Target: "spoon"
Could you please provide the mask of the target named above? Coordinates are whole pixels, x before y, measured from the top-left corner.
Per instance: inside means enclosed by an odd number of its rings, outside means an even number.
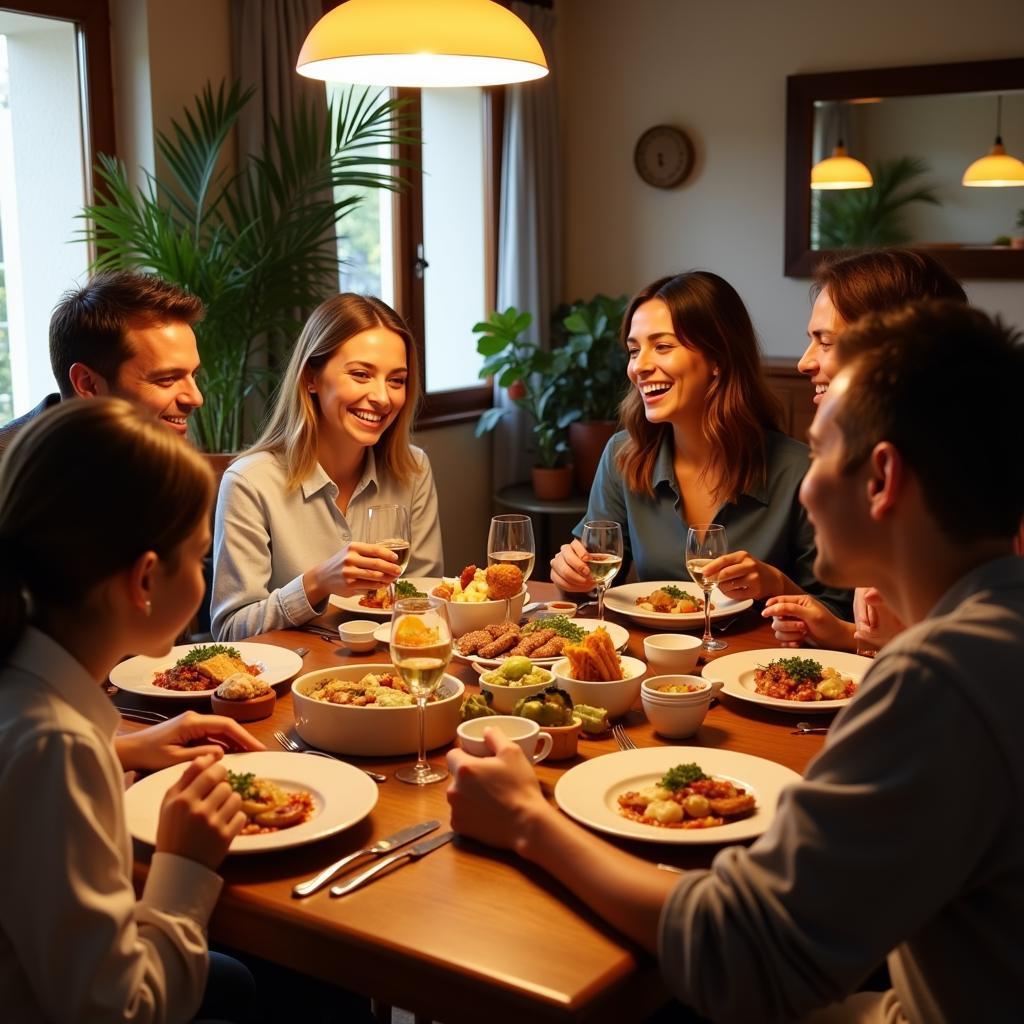
[[[301,658],[305,657],[309,652],[309,648],[305,647],[299,647],[294,649],[294,653]]]
[[[791,734],[825,734],[829,731],[827,727],[816,727],[808,722],[798,722],[796,728]]]

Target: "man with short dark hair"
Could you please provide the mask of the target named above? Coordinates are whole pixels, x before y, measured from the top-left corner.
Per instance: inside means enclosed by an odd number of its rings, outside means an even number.
[[[1017,406],[1024,387],[1024,351],[1014,335],[978,312],[946,300],[861,322],[847,341],[852,353],[823,398],[810,433],[812,461],[800,494],[816,533],[815,574],[830,586],[876,585],[909,628],[881,651],[850,704],[840,712],[804,780],[783,792],[772,827],[751,848],[726,847],[710,868],[674,878],[583,831],[547,803],[521,750],[493,729],[485,733],[495,758],[450,752],[452,822],[457,831],[520,853],[545,868],[618,928],[660,956],[665,981],[681,1000],[715,1021],[944,1022],[1020,1020],[1024,955],[1019,923],[1024,915],[1024,750],[1018,727],[1024,716],[1024,561],[1013,554],[1013,540],[1024,509],[1024,421]],[[886,993],[853,992],[886,953],[894,986]]]
[[[126,398],[151,410],[167,427],[184,436],[190,414],[204,403],[196,381],[199,358],[193,326],[203,317],[203,304],[198,298],[155,276],[129,271],[97,273],[85,287],[67,292],[52,313],[49,340],[51,365],[60,393],[49,395],[35,408],[0,429],[0,454],[20,428],[60,400],[109,394]]]

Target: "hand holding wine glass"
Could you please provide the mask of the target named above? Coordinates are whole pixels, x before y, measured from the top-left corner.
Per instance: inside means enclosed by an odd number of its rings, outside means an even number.
[[[705,574],[705,565],[729,551],[725,528],[717,524],[690,526],[687,537],[685,559],[687,569],[693,579],[704,592],[705,629],[702,639],[702,648],[707,651],[723,650],[728,646],[724,641],[713,639],[710,623],[711,601],[710,596],[717,580]]]
[[[406,571],[411,555],[411,536],[409,514],[407,507],[400,505],[372,505],[367,512],[367,542],[383,547],[393,552],[398,559],[399,569],[398,578]],[[394,579],[389,585],[389,589],[392,605],[394,604]]]
[[[498,515],[491,519],[487,546],[488,556],[488,565],[508,564],[521,569],[524,585],[531,576],[535,561],[535,544],[531,517],[519,514]],[[505,622],[510,620],[511,597],[505,596]]]
[[[604,593],[620,569],[623,558],[623,538],[620,524],[612,521],[593,521],[585,523],[580,540],[587,553],[586,559],[590,575],[594,579],[598,594],[598,620],[604,621]]]
[[[443,676],[452,655],[452,639],[446,604],[440,598],[401,598],[393,604],[390,646],[391,659],[397,673],[408,686],[416,702],[418,721],[418,755],[416,763],[396,771],[395,778],[418,786],[443,780],[449,774],[445,765],[432,765],[426,758],[425,735],[426,705]]]

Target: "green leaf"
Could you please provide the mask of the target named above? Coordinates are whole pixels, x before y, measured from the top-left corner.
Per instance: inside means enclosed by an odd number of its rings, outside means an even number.
[[[475,432],[475,436],[479,437],[493,429],[504,416],[507,411],[504,409],[495,407],[485,411],[481,416],[477,424]]]

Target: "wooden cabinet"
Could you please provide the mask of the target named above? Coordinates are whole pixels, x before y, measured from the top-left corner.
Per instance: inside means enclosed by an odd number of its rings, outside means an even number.
[[[766,358],[763,362],[769,386],[774,395],[778,398],[782,408],[782,430],[790,436],[805,443],[807,432],[813,418],[816,407],[812,401],[814,390],[808,378],[796,370],[796,357],[790,358]]]

